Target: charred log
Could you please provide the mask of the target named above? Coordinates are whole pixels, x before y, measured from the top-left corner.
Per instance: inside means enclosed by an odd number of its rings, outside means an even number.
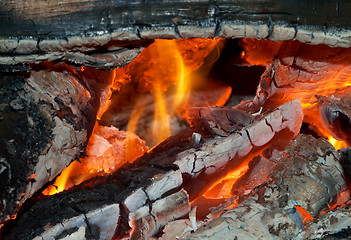
[[[320,217],[313,221],[308,224],[305,231],[299,234],[299,239],[322,239],[326,240],[337,239],[346,239],[350,238],[351,234],[350,229],[351,231],[350,208],[350,204],[348,204],[338,208],[321,215]],[[324,226],[328,226],[327,228]]]
[[[348,13],[351,7],[349,3],[341,4],[337,1],[295,1],[291,0],[282,2],[277,0],[251,1],[250,2],[235,0],[223,2],[202,1],[198,2],[180,1],[172,2],[162,1],[158,3],[141,1],[123,2],[117,0],[100,2],[90,1],[56,1],[41,1],[29,4],[22,1],[6,0],[0,13],[0,21],[1,37],[0,52],[4,55],[0,56],[0,64],[9,65],[20,63],[30,63],[42,61],[65,60],[80,64],[94,64],[98,67],[104,68],[121,66],[125,55],[135,55],[134,50],[124,46],[123,41],[128,40],[133,40],[163,38],[214,38],[212,37],[270,39],[275,41],[294,40],[312,44],[326,44],[331,46],[350,47],[350,31],[348,27]],[[107,53],[96,54],[97,50]]]
[[[49,238],[57,238],[68,233],[87,237],[90,233],[92,239],[111,239],[114,234],[118,234],[117,228],[121,224],[128,224],[129,220],[129,214],[142,208],[149,209],[149,203],[152,201],[156,211],[160,199],[163,201],[161,196],[167,192],[171,193],[181,185],[182,179],[180,171],[176,170],[167,171],[150,167],[144,167],[128,169],[122,168],[117,173],[108,177],[102,177],[91,180],[76,188],[42,199],[35,204],[19,218],[14,227],[8,233],[4,233],[4,239],[36,239],[36,237]],[[102,217],[103,221],[97,222],[91,222],[88,216],[94,216],[95,213],[99,213]],[[172,211],[168,216],[169,220],[173,219]],[[100,227],[101,222],[106,222],[104,228]],[[82,216],[87,217],[86,221],[82,221]],[[133,219],[137,222],[139,218],[135,217],[136,212]],[[153,216],[149,216],[148,220],[153,220]],[[158,230],[155,227],[152,231]],[[161,224],[158,220],[157,225]],[[149,214],[149,210],[145,211]]]
[[[277,161],[270,175],[271,180],[267,181],[261,185],[246,199],[237,207],[231,210],[226,211],[218,218],[214,219],[204,226],[200,228],[182,239],[226,239],[230,238],[247,239],[296,239],[303,229],[303,222],[296,206],[300,206],[315,218],[327,204],[338,195],[340,190],[346,186],[338,152],[324,139],[317,140],[310,136],[299,135],[286,149],[279,160],[271,159],[273,162]],[[309,231],[321,231],[324,225],[322,223],[318,229],[312,229]],[[323,230],[328,233],[328,228]],[[329,221],[333,221],[330,217]]]
[[[0,78],[1,85],[0,94],[0,172],[0,227],[8,219],[15,217],[17,211],[26,199],[30,197],[45,184],[53,179],[72,161],[84,153],[86,144],[94,126],[100,101],[100,92],[107,85],[103,81],[99,82],[89,78],[79,77],[67,66],[67,71],[56,69],[51,71],[47,69],[23,73],[1,73]]]
[[[273,140],[274,135],[289,132],[283,136],[290,139],[297,134],[301,126],[302,116],[301,104],[297,99],[281,106],[275,110],[253,116],[252,120],[243,127],[230,135],[223,137],[206,131],[199,134],[190,129],[171,137],[131,164],[126,164],[111,175],[90,180],[68,191],[49,197],[37,202],[18,219],[13,229],[8,230],[7,240],[18,238],[18,232],[22,233],[21,239],[32,239],[38,236],[55,236],[69,230],[63,227],[53,235],[46,232],[51,230],[45,225],[50,222],[52,226],[60,225],[68,219],[77,217],[107,206],[118,204],[123,207],[119,212],[125,212],[127,216],[122,215],[120,221],[126,223],[130,216],[140,228],[135,234],[148,237],[167,221],[157,219],[157,214],[153,215],[145,214],[153,211],[149,206],[149,202],[154,204],[161,199],[168,196],[181,187],[191,194],[189,198],[194,199],[208,186],[230,168],[241,163],[252,154],[256,154],[267,147],[268,142],[283,146],[277,139]],[[197,190],[187,191],[195,181],[209,175],[206,183],[197,184]],[[180,208],[183,214],[188,208],[184,201],[180,201],[180,205],[174,204]],[[74,229],[84,232],[87,228],[78,221]],[[172,219],[174,214],[162,212],[160,216]],[[257,126],[263,126],[263,130],[257,131]],[[256,138],[260,133],[264,140]],[[42,209],[46,209],[44,215]],[[55,215],[56,211],[61,213]],[[98,235],[94,236],[99,239]]]

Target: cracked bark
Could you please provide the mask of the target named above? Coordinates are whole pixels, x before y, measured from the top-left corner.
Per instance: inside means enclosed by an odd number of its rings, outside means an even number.
[[[290,139],[297,134],[300,128],[302,119],[302,110],[300,100],[295,100],[281,106],[277,109],[254,116],[252,122],[224,137],[215,135],[207,130],[201,131],[201,137],[191,128],[171,137],[131,164],[125,164],[110,176],[93,179],[65,192],[48,197],[37,202],[29,209],[25,210],[20,218],[15,220],[14,228],[9,227],[6,231],[5,239],[31,239],[44,234],[49,230],[45,227],[48,222],[54,225],[76,216],[82,213],[86,213],[112,204],[119,204],[124,208],[119,211],[126,213],[121,216],[120,222],[127,225],[129,218],[133,212],[142,211],[148,213],[150,203],[154,204],[165,196],[166,198],[175,192],[178,188],[183,188],[189,194],[189,200],[193,199],[206,189],[208,185],[220,177],[231,167],[236,166],[254,154],[266,148],[269,144],[262,145],[261,139],[259,143],[260,147],[253,147],[247,138],[246,129],[250,129],[261,123],[270,122],[276,135],[282,134]],[[156,231],[162,225],[146,214],[148,221],[142,221],[155,227],[149,231],[142,228],[139,232],[142,236],[148,236]],[[282,146],[280,138],[268,137],[264,141]],[[117,234],[123,234],[124,228],[115,226]],[[171,220],[174,213],[164,215]],[[185,205],[181,204],[182,213],[186,210]],[[206,183],[201,182],[201,177],[206,177]],[[81,225],[77,224],[76,229],[80,232]],[[196,190],[191,189],[196,180]],[[258,109],[251,109],[253,114]],[[59,215],[52,214],[60,211]],[[61,228],[62,232],[68,229]],[[42,209],[46,209],[44,215]],[[272,135],[268,132],[267,137]],[[198,155],[196,160],[194,154]],[[226,114],[221,116],[231,116]],[[266,128],[270,132],[271,128]],[[214,119],[210,117],[206,119]]]
[[[72,161],[84,153],[86,144],[94,125],[100,101],[100,92],[107,83],[102,82],[98,83],[91,79],[77,76],[68,66],[66,70],[45,69],[26,73],[7,73],[1,72],[0,77],[1,84],[0,95],[0,120],[1,124],[0,153],[0,179],[1,183],[0,190],[0,227],[6,221],[15,216],[21,205],[46,183],[52,180]]]
[[[339,7],[339,1],[300,1],[288,0],[283,2],[276,0],[252,1],[248,2],[239,0],[221,1],[216,2],[204,0],[194,3],[183,0],[169,2],[165,1],[158,3],[136,0],[132,2],[122,2],[118,0],[98,2],[90,1],[59,1],[50,1],[27,2],[11,0],[5,0],[0,15],[0,54],[0,64],[9,65],[58,60],[62,59],[80,64],[94,64],[100,68],[117,67],[121,65],[119,53],[110,50],[115,47],[128,51],[131,47],[125,47],[125,41],[161,38],[171,39],[182,38],[211,38],[215,37],[232,38],[245,38],[270,39],[275,41],[290,40],[296,40],[311,44],[323,44],[339,47],[351,47],[349,40],[351,33],[348,29],[349,22],[348,13],[351,8],[351,4],[345,2]],[[105,54],[96,54],[97,50],[107,51]]]
[[[307,231],[303,232],[304,228],[302,218],[294,206],[301,206],[313,217],[318,216],[323,209],[327,208],[327,204],[335,198],[346,185],[340,161],[340,154],[324,139],[315,139],[311,136],[303,135],[298,135],[279,156],[272,156],[270,160],[274,166],[269,174],[269,178],[250,193],[237,207],[223,212],[221,216],[210,221],[196,231],[181,239],[226,239],[230,238],[247,239],[298,239],[302,236],[308,236],[328,234],[330,228],[324,229],[323,224],[329,221],[335,223],[332,228],[344,228],[345,214],[342,209],[339,213],[340,222],[333,220],[333,214],[320,216],[324,221],[306,225]],[[244,178],[250,177],[249,171]]]

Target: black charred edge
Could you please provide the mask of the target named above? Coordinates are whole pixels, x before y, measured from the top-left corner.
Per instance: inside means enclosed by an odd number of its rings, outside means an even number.
[[[4,240],[17,239],[31,239],[45,232],[45,227],[49,222],[51,226],[61,223],[64,219],[68,219],[80,215],[109,204],[122,203],[132,192],[141,187],[143,188],[149,186],[152,182],[152,178],[158,174],[164,174],[167,172],[159,168],[147,167],[140,167],[138,168],[118,170],[115,174],[105,177],[98,177],[83,183],[79,186],[52,196],[44,197],[28,209],[21,213],[20,217],[14,220],[4,228],[3,237]],[[128,215],[125,213],[121,215],[120,223],[124,226],[119,229],[118,236],[124,236],[128,230]]]
[[[38,157],[46,152],[49,144],[53,141],[52,129],[55,126],[53,118],[56,116],[70,124],[76,131],[87,130],[88,136],[86,140],[78,145],[78,151],[72,161],[77,159],[85,154],[86,145],[95,125],[97,112],[100,104],[100,97],[102,90],[109,84],[103,79],[97,79],[110,74],[108,71],[96,70],[85,71],[85,74],[78,73],[71,67],[64,65],[57,66],[49,63],[46,65],[30,66],[36,70],[65,71],[76,77],[81,84],[89,91],[92,97],[84,109],[79,109],[83,112],[83,117],[79,118],[58,98],[54,99],[61,109],[58,112],[50,107],[51,103],[43,101],[36,103],[32,102],[31,97],[25,92],[26,80],[30,75],[30,72],[12,72],[0,71],[0,157],[4,162],[0,163],[0,167],[4,167],[7,169],[0,174],[0,199],[6,201],[6,209],[0,200],[0,222],[4,222],[10,216],[18,210],[18,197],[24,193],[27,186],[31,180],[30,177],[33,172],[38,161]],[[51,109],[51,116],[43,116],[42,108]],[[11,188],[15,189],[13,192]]]
[[[72,7],[72,3],[64,3],[60,7],[64,8],[61,13],[54,15],[47,14],[45,8],[34,13],[29,11],[21,11],[22,1],[8,0],[0,11],[0,37],[6,39],[10,38],[19,39],[29,37],[42,40],[51,39],[63,39],[73,36],[91,36],[98,35],[102,32],[112,32],[125,29],[132,29],[136,26],[165,27],[175,26],[171,18],[180,17],[183,25],[196,26],[215,26],[220,22],[235,22],[239,21],[255,23],[283,22],[290,25],[305,25],[316,26],[321,28],[330,27],[349,28],[349,13],[351,10],[351,2],[345,2],[340,5],[338,0],[325,1],[315,0],[308,1],[302,0],[264,0],[242,1],[238,0],[224,1],[215,1],[209,0],[190,2],[185,0],[148,2],[142,0],[126,1],[115,0],[102,2],[91,1],[77,4]],[[89,3],[89,8],[84,7]]]
[[[7,163],[6,170],[0,174],[0,199],[5,200],[7,205],[5,209],[0,200],[0,220],[3,221],[7,215],[11,214],[16,207],[17,196],[25,191],[28,180],[28,176],[33,170],[39,156],[47,148],[47,143],[51,141],[52,135],[51,120],[43,117],[40,108],[40,104],[36,105],[26,98],[24,89],[25,83],[25,78],[28,77],[28,73],[8,73],[0,72],[0,103],[1,107],[0,112],[0,157]],[[14,109],[11,105],[11,101],[17,101],[23,109]],[[32,125],[28,122],[28,118],[32,118],[34,125]],[[11,187],[16,190],[11,191]],[[11,178],[8,177],[11,173]]]
[[[0,73],[3,74],[17,73],[22,74],[30,71],[30,67],[29,64],[25,64],[17,63],[19,64],[11,65],[4,65],[0,64]]]
[[[346,229],[343,229],[336,233],[330,234],[327,235],[321,238],[323,240],[327,240],[344,239],[351,239],[351,227],[347,227]]]

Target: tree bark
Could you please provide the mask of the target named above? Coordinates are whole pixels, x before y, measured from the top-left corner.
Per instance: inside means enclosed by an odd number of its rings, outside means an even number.
[[[86,70],[86,76],[80,76],[73,68],[63,65],[59,67],[48,66],[36,71],[26,72],[7,73],[1,72],[0,77],[1,86],[0,91],[0,197],[0,227],[6,221],[16,216],[16,213],[22,204],[46,183],[52,180],[70,163],[85,153],[85,147],[94,126],[100,102],[100,93],[107,83],[100,79],[100,83],[90,78],[98,72]],[[108,77],[109,73],[100,72],[101,76]],[[99,79],[96,74],[95,78]]]
[[[311,216],[317,217],[323,209],[327,208],[327,204],[332,200],[337,197],[341,190],[346,187],[345,177],[340,162],[340,156],[333,146],[324,139],[316,139],[311,136],[303,135],[298,135],[287,147],[277,160],[273,155],[270,160],[275,164],[269,175],[271,179],[260,185],[244,200],[236,207],[230,210],[224,211],[221,216],[210,221],[197,230],[181,239],[292,239],[298,239],[299,234],[303,231],[303,219],[296,208],[299,206],[306,210]],[[323,222],[314,224],[307,225],[308,228],[313,228],[306,231],[306,235],[322,231],[329,232],[329,224],[323,224],[334,221],[332,213],[330,215],[322,217]],[[345,218],[345,212],[340,211],[339,219],[341,224],[332,224],[333,228],[337,228],[342,229]],[[323,217],[331,217],[326,219]]]
[[[207,189],[212,183],[225,174],[231,169],[236,167],[273,144],[280,147],[285,147],[281,139],[281,133],[288,142],[298,134],[302,120],[302,108],[299,100],[295,100],[281,106],[277,109],[252,116],[252,121],[244,121],[245,126],[239,128],[235,127],[228,136],[220,136],[207,129],[196,129],[190,128],[168,139],[132,163],[124,165],[115,172],[109,176],[89,180],[67,191],[42,199],[29,208],[23,211],[22,216],[14,221],[14,228],[6,230],[5,239],[33,239],[39,236],[45,236],[50,229],[46,225],[56,226],[72,218],[80,216],[112,204],[117,204],[121,205],[120,227],[116,229],[116,233],[128,230],[129,218],[136,220],[137,225],[142,227],[135,234],[148,237],[167,221],[153,221],[154,216],[147,215],[150,211],[149,204],[168,196],[180,188],[184,188],[190,200],[194,199]],[[212,109],[215,115],[204,119],[224,118],[232,115],[218,115],[216,111]],[[69,226],[77,231],[83,226],[79,220],[76,226]],[[55,232],[56,236],[70,229],[62,228],[60,232]],[[225,111],[232,113],[231,108],[218,108]],[[179,207],[183,213],[186,205],[182,203]],[[140,218],[130,216],[139,211]],[[172,214],[165,214],[170,220],[174,214],[171,210]],[[241,118],[234,118],[231,120],[236,121]],[[222,126],[218,125],[213,128],[219,128]],[[212,111],[204,111],[210,114]],[[99,239],[98,234],[94,237]],[[247,109],[249,115],[251,110]],[[226,123],[231,119],[227,119]]]
[[[173,38],[214,38],[212,37],[270,39],[275,41],[294,40],[312,44],[326,44],[330,46],[351,47],[348,13],[351,9],[351,3],[345,2],[341,3],[336,0],[330,1],[262,0],[249,1],[243,0],[219,1],[204,0],[193,2],[184,0],[174,1],[156,1],[147,2],[139,0],[127,1],[114,0],[110,1],[84,1],[80,0],[70,1],[29,1],[3,0],[0,4],[1,8],[0,13],[0,64],[11,65],[44,61],[65,60],[80,64],[88,64],[93,63],[100,68],[120,67],[124,63],[118,55],[130,50],[141,46],[140,39]]]

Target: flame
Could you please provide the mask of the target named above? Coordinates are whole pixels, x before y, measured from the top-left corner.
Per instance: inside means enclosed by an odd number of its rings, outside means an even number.
[[[176,111],[180,105],[185,104],[190,92],[190,79],[185,78],[189,73],[189,71],[186,71],[182,57],[174,40],[156,40],[155,43],[157,46],[158,53],[160,59],[167,59],[168,56],[174,56],[175,64],[177,70],[175,75],[176,89],[174,94],[175,96],[172,107],[168,112],[167,109],[164,94],[162,82],[162,75],[156,74],[154,81],[154,90],[155,102],[154,119],[152,129],[152,137],[156,140],[157,144],[172,134],[170,126],[170,116],[174,115]]]
[[[67,168],[63,170],[60,176],[58,176],[54,184],[43,191],[43,195],[50,195],[58,193],[93,177],[106,175],[117,169],[123,164],[127,162],[132,162],[148,150],[144,141],[143,141],[133,133],[121,131],[113,127],[107,127],[96,125],[87,146],[87,156],[81,159],[80,162],[76,161],[72,162]]]
[[[336,150],[343,149],[341,148],[346,148],[347,146],[345,142],[344,141],[340,141],[331,136],[329,136],[327,140],[333,145]]]
[[[157,144],[166,138],[175,133],[171,126],[170,121],[176,114],[181,115],[188,106],[188,102],[192,86],[195,80],[191,77],[191,73],[195,70],[200,67],[210,50],[212,50],[219,40],[215,39],[206,39],[172,40],[156,39],[154,43],[147,48],[127,67],[117,72],[117,80],[119,86],[123,79],[138,81],[137,90],[140,92],[149,91],[153,93],[154,97],[154,108],[153,113],[154,117],[150,132],[152,141],[151,146]],[[128,124],[128,131],[136,133],[142,113],[146,109],[145,103],[140,103],[140,99],[136,104]],[[138,74],[143,70],[143,75]]]
[[[166,138],[171,135],[170,123],[169,118],[169,113],[167,112],[167,108],[164,100],[163,91],[161,90],[161,86],[157,86],[156,88],[155,86],[155,104],[154,119],[152,129],[152,138],[158,143],[165,139]]]
[[[97,115],[97,119],[100,120],[101,120],[102,115],[106,112],[109,107],[110,107],[111,103],[112,90],[115,80],[114,80],[116,77],[116,69],[110,72],[112,73],[111,79],[112,77],[111,85],[108,85],[102,92],[100,98],[100,106]]]
[[[69,177],[74,167],[72,167],[73,163],[68,167],[66,168],[62,171],[60,176],[58,177],[53,185],[51,185],[43,191],[43,194],[46,195],[52,195],[60,192],[66,189],[66,185]]]
[[[249,168],[248,164],[247,164],[240,167],[229,173],[224,177],[220,179],[218,179],[210,188],[209,186],[208,190],[202,195],[207,198],[216,199],[229,198],[233,196],[231,192],[232,187],[239,178],[244,175]]]
[[[157,143],[163,140],[172,134],[170,126],[170,118],[176,113],[178,109],[187,104],[191,88],[191,82],[190,73],[200,67],[203,63],[205,58],[212,49],[217,45],[218,39],[190,39],[186,40],[155,40],[155,43],[146,48],[133,62],[124,67],[115,69],[107,75],[111,84],[102,91],[100,98],[100,107],[97,114],[97,120],[100,120],[102,115],[109,107],[111,103],[110,99],[113,91],[119,92],[123,86],[136,79],[137,82],[136,91],[145,92],[153,92],[155,101],[154,118],[151,133],[153,138]],[[51,195],[62,191],[85,180],[98,175],[104,175],[110,173],[124,163],[133,161],[139,156],[148,150],[144,142],[135,135],[138,125],[147,103],[143,102],[143,98],[138,100],[127,126],[127,133],[114,128],[103,127],[96,124],[94,130],[87,146],[87,157],[71,163],[61,174],[56,180],[54,184],[43,191],[44,195]],[[166,94],[172,94],[174,100],[171,105],[165,100]],[[80,72],[86,71],[85,67],[81,67]],[[226,94],[227,99],[230,96]]]

